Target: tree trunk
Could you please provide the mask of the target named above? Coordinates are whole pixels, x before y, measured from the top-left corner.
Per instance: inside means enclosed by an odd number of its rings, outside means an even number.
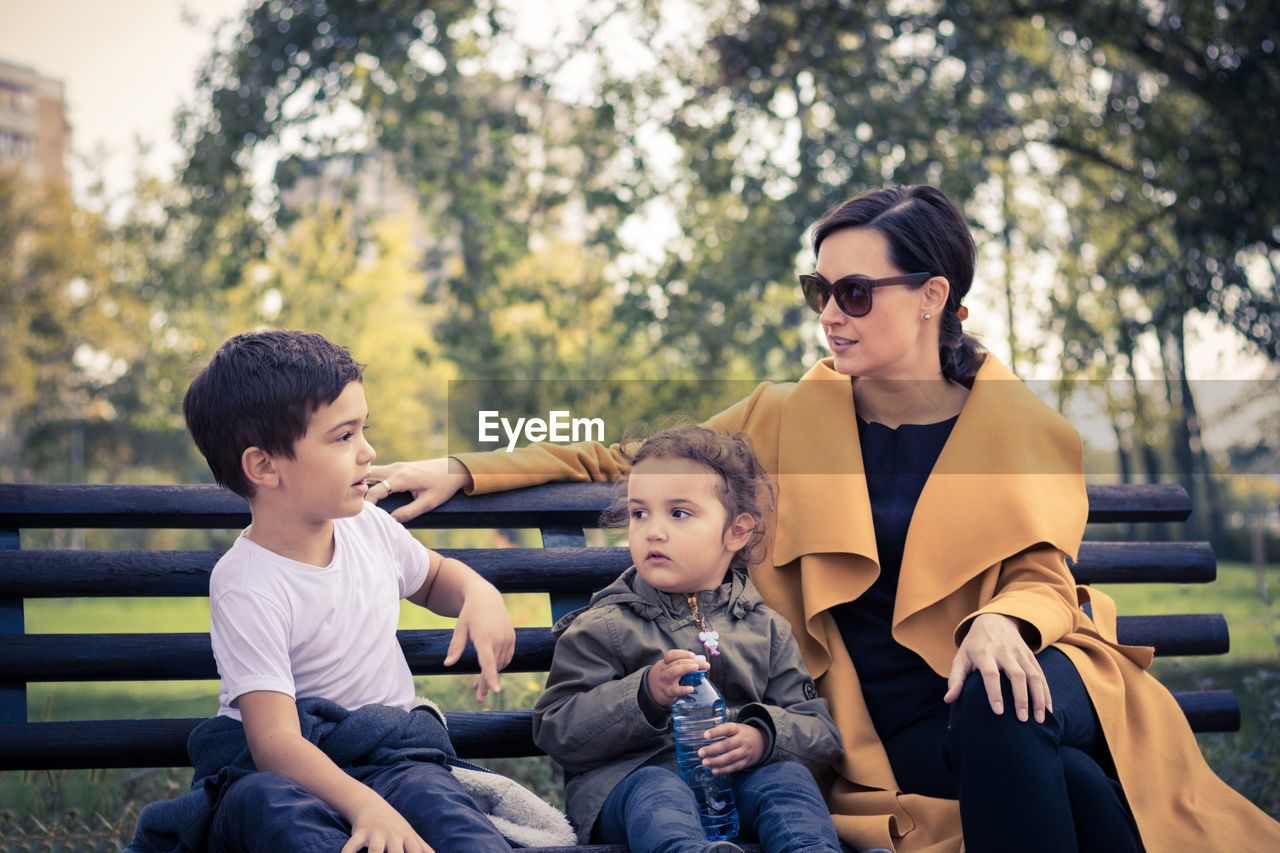
[[[1012,241],[1013,217],[1010,200],[1010,184],[1006,166],[1001,167],[998,172],[1002,195],[1002,234],[1004,269],[1004,284],[1007,310],[1009,361],[1009,370],[1017,376],[1018,345],[1015,327],[1013,265]]]
[[[1168,410],[1168,420],[1170,448],[1177,480],[1183,485],[1195,506],[1197,493],[1195,473],[1195,458],[1191,441],[1190,416],[1183,394],[1183,385],[1185,381],[1184,351],[1180,344],[1184,316],[1179,310],[1173,310],[1166,314],[1160,326],[1160,350],[1163,364],[1164,383]],[[1195,535],[1199,534],[1198,516],[1193,512],[1189,529]]]
[[[1207,451],[1204,444],[1198,413],[1186,369],[1185,315],[1178,314],[1174,328],[1179,359],[1179,392],[1183,409],[1183,418],[1185,425],[1186,454],[1198,467],[1203,490],[1206,513],[1200,514],[1200,523],[1195,525],[1219,552],[1223,549],[1222,522],[1220,502]],[[1195,482],[1194,471],[1191,480]]]

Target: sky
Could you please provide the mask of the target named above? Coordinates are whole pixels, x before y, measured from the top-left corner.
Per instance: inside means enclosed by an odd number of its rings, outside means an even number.
[[[118,193],[129,189],[137,138],[152,149],[145,162],[149,168],[167,174],[178,157],[178,148],[173,139],[172,116],[184,99],[192,95],[198,69],[212,47],[217,25],[237,15],[246,6],[245,0],[0,0],[0,58],[33,67],[44,75],[63,80],[72,130],[72,179],[77,191],[83,191],[92,172],[84,161],[105,151],[104,170],[109,191]]]

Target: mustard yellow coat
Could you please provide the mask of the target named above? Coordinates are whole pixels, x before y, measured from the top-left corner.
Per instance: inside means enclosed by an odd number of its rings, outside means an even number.
[[[1115,608],[1108,596],[1075,584],[1065,558],[1077,554],[1087,515],[1080,442],[1075,430],[989,355],[918,501],[907,536],[893,621],[893,636],[945,677],[955,656],[957,630],[981,612],[997,612],[1025,620],[1039,632],[1041,649],[1051,644],[1069,655],[1087,688],[1148,852],[1280,850],[1280,826],[1219,779],[1206,764],[1182,712],[1168,691],[1146,673],[1152,649],[1115,643]],[[883,846],[904,853],[952,853],[963,849],[956,801],[899,793],[885,752],[874,730],[851,662],[829,610],[862,594],[878,576],[877,551],[858,438],[850,380],[824,360],[797,383],[760,385],[751,396],[709,420],[707,426],[722,432],[747,431],[765,468],[775,474],[778,490],[776,517],[766,556],[750,573],[766,602],[790,619],[804,658],[842,733],[845,749],[826,790],[840,837],[857,848]],[[475,479],[475,493],[501,490],[555,480],[613,480],[625,475],[628,465],[617,447],[589,444],[560,447],[545,444],[514,452],[460,455]],[[1091,600],[1093,620],[1080,608]]]

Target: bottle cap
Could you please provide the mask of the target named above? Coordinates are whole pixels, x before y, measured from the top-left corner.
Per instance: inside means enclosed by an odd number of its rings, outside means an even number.
[[[702,663],[706,663],[707,660],[705,655],[698,654],[693,657],[697,660]]]

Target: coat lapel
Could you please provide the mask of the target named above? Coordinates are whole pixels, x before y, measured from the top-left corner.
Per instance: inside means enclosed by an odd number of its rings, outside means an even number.
[[[1075,429],[989,354],[974,381],[971,393],[917,503],[906,541],[894,616],[894,637],[923,653],[903,625],[1011,555],[1043,542],[1075,557],[1087,514],[1079,439]]]
[[[813,560],[814,567],[821,566],[822,577],[805,577],[806,619],[837,604],[854,599],[868,588],[880,570],[849,378],[833,371],[825,360],[809,371],[792,393],[780,422],[778,483],[779,487],[777,530],[773,553],[774,565],[784,565],[807,555],[848,555],[853,561]]]
[[[874,581],[880,571],[858,437],[849,378],[833,371],[828,360],[816,364],[788,393],[782,406],[778,429],[777,508],[769,560],[751,573],[762,593],[795,626],[805,625],[807,631],[795,631],[807,666],[816,679],[825,673],[830,662],[830,648],[840,637],[828,635],[834,623],[820,615],[832,607],[860,596]]]

